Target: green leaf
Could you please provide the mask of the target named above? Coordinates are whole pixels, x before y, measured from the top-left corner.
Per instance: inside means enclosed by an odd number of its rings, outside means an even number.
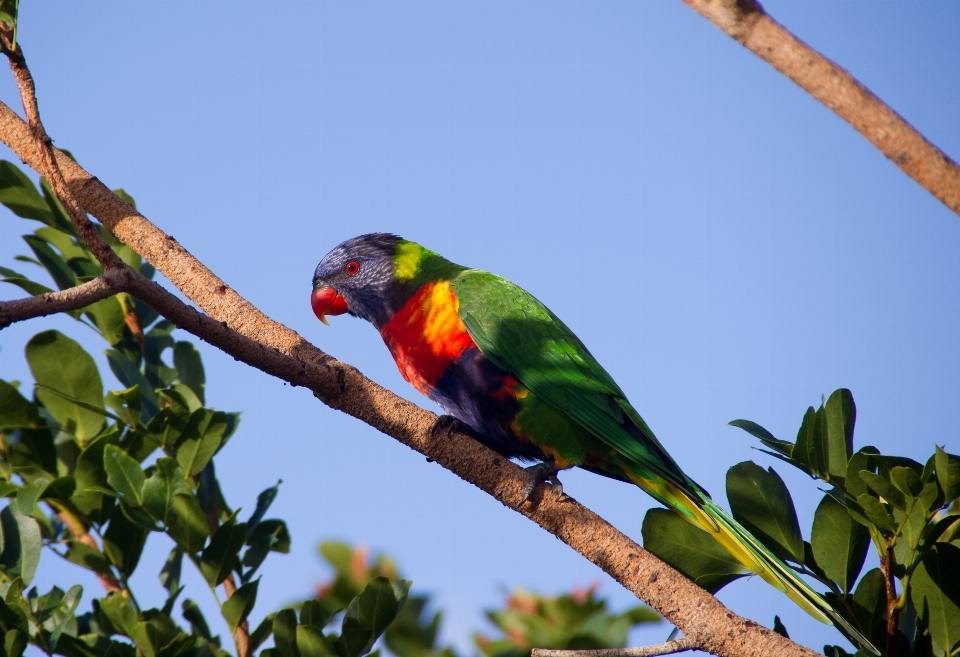
[[[321,628],[326,626],[328,619],[325,617],[321,603],[317,600],[313,599],[308,599],[302,605],[300,611],[300,624],[305,625],[312,625]]]
[[[772,468],[766,470],[752,462],[748,461],[729,468],[726,479],[727,495],[734,518],[756,537],[778,557],[799,563],[803,562],[804,546],[795,509],[790,494],[781,478]]]
[[[10,269],[4,267],[0,267],[0,276],[3,276],[2,282],[8,283],[17,286],[33,296],[51,292],[51,289],[32,280],[22,274]],[[78,311],[70,311],[71,316],[79,317]]]
[[[4,653],[7,657],[20,657],[25,651],[28,644],[28,635],[16,629],[13,629],[6,632],[3,639]]]
[[[848,465],[844,483],[846,494],[850,499],[856,500],[859,495],[866,494],[870,491],[865,483],[859,476],[859,471],[865,471],[874,472],[876,469],[876,458],[879,454],[875,448],[871,447],[864,447],[852,456],[848,462]]]
[[[751,574],[748,570],[707,533],[685,520],[675,511],[655,508],[648,511],[643,521],[642,532],[644,547],[707,591],[714,593],[733,580]]]
[[[863,565],[870,543],[870,532],[862,525],[854,520],[841,503],[829,495],[825,495],[815,513],[811,538],[812,549],[817,564],[832,581],[836,582],[844,593],[850,591]]]
[[[201,571],[208,583],[212,586],[219,585],[230,573],[239,561],[238,554],[243,547],[246,535],[246,523],[236,523],[236,511],[230,518],[217,529],[209,544],[203,551],[201,558]]]
[[[320,628],[309,625],[300,625],[295,628],[296,644],[300,657],[338,657],[336,649],[327,639]]]
[[[911,592],[912,599],[935,643],[941,650],[950,653],[960,640],[960,569],[960,549],[950,544],[936,543],[923,557],[913,574]]]
[[[76,489],[76,482],[73,476],[63,476],[55,479],[46,486],[41,496],[45,500],[55,500],[64,503],[68,503]],[[0,486],[0,493],[2,493],[2,486]]]
[[[0,512],[0,525],[3,537],[3,548],[0,554],[0,563],[10,579],[19,577],[25,585],[29,585],[33,579],[39,562],[42,545],[42,537],[38,523],[34,518],[24,515],[15,504],[10,504]]]
[[[105,351],[110,369],[121,383],[129,388],[138,385],[141,396],[141,422],[146,423],[159,412],[159,402],[154,387],[140,371],[139,367],[120,351],[114,349],[110,349]]]
[[[177,371],[177,378],[194,392],[202,404],[205,403],[205,373],[200,355],[194,345],[188,342],[183,341],[175,343],[173,356],[174,364]]]
[[[881,476],[868,471],[862,471],[858,474],[871,491],[882,498],[886,502],[899,509],[905,510],[906,506],[906,499],[902,493],[885,478]]]
[[[369,582],[361,593],[350,604],[345,613],[340,637],[337,641],[338,653],[344,654],[348,657],[359,657],[370,651],[373,645],[386,628],[396,617],[405,602],[411,583],[405,579],[391,583],[386,577],[376,577]]]
[[[112,434],[97,439],[86,447],[78,457],[73,475],[76,482],[76,488],[71,498],[72,503],[80,512],[96,522],[105,522],[115,502],[101,493],[92,491],[93,488],[105,488],[107,484],[106,472],[104,468],[104,449],[111,441],[116,439],[116,435]]]
[[[75,622],[74,614],[81,600],[83,590],[80,585],[73,585],[64,595],[59,604],[59,610],[62,615],[61,619],[57,624],[51,633],[48,642],[48,646],[51,651],[55,648],[62,634],[70,622]]]
[[[83,401],[72,397],[60,391],[48,386],[39,383],[34,385],[37,388],[53,394],[80,407],[107,418],[117,421],[123,421],[119,417],[111,413],[100,406]]]
[[[86,307],[85,312],[91,319],[100,331],[106,341],[112,346],[116,346],[123,340],[125,325],[125,313],[120,301],[116,296],[108,297]]]
[[[177,460],[185,472],[190,476],[198,475],[216,452],[221,442],[222,437],[227,427],[226,417],[224,413],[202,408],[191,414],[190,419],[177,442],[176,451]]]
[[[900,466],[895,466],[890,471],[890,481],[907,497],[915,498],[919,496],[923,490],[923,483],[919,475],[911,468]]]
[[[947,453],[937,445],[935,456],[936,471],[938,480],[947,500],[955,499],[960,496],[960,457]]]
[[[785,457],[790,458],[795,445],[787,441],[783,441],[775,438],[772,434],[760,425],[748,420],[739,419],[729,422],[729,425],[740,428],[759,439],[761,443]]]
[[[247,522],[247,529],[248,537],[252,534],[277,496],[279,491],[279,486],[283,482],[279,479],[276,485],[266,489],[258,495],[256,508]]]
[[[38,477],[28,486],[21,488],[17,491],[17,505],[20,511],[25,515],[32,515],[37,501],[41,496],[50,482],[50,480],[44,477]]]
[[[205,515],[200,507],[196,497],[192,494],[179,494],[175,496],[173,508],[176,522],[167,527],[167,533],[188,553],[193,554],[201,550],[209,535],[209,531]]]
[[[107,445],[104,450],[104,467],[109,485],[128,503],[139,508],[143,504],[142,491],[146,477],[139,464],[121,449],[113,445]]]
[[[822,476],[825,472],[825,456],[823,452],[823,406],[818,410],[814,411],[813,407],[809,407],[803,419],[792,454],[793,459],[809,467],[812,472]]]
[[[256,650],[266,639],[270,637],[273,632],[273,625],[277,612],[272,612],[267,615],[250,635],[250,646],[251,650]]]
[[[35,335],[26,346],[26,356],[32,373],[37,383],[56,390],[72,398],[97,406],[102,405],[103,391],[102,382],[94,360],[77,342],[55,330],[50,330]],[[84,443],[98,434],[103,424],[102,416],[48,391],[37,388],[36,396],[59,423],[75,434]]]
[[[887,510],[886,506],[878,501],[877,498],[865,493],[857,498],[857,502],[863,510],[867,518],[879,529],[891,535],[896,531],[896,523],[894,519]]]
[[[281,528],[279,526],[272,534],[257,534],[244,554],[242,559],[242,563],[248,570],[244,572],[242,578],[244,582],[249,581],[258,569],[273,547]]]
[[[861,580],[857,587],[853,597],[853,604],[858,622],[857,625],[869,639],[877,645],[883,645],[885,635],[886,617],[886,591],[883,573],[880,569],[876,568],[867,572]]]
[[[41,418],[36,406],[21,395],[17,388],[0,378],[0,427],[10,428],[29,427],[38,427],[41,423]]]
[[[140,423],[141,417],[141,398],[139,385],[136,385],[123,391],[117,392],[109,391],[104,398],[105,405],[111,408],[120,418],[123,423],[135,427]]]
[[[192,495],[192,491],[185,479],[184,474],[174,459],[167,457],[162,457],[156,461],[156,470],[152,476],[147,479],[142,488],[143,504],[147,512],[166,527],[175,523],[174,501],[177,495]]]
[[[254,607],[256,599],[259,579],[242,586],[235,590],[233,594],[222,606],[221,610],[224,618],[230,627],[231,633],[235,632],[237,626],[245,620]]]
[[[6,160],[0,160],[0,202],[18,216],[23,218],[36,220],[48,225],[54,225],[54,221],[49,209],[34,184],[17,166]]]
[[[172,549],[159,575],[159,579],[163,587],[172,595],[180,588],[180,582],[182,571],[183,550],[178,546]]]
[[[268,519],[260,522],[249,537],[247,541],[249,545],[253,545],[258,540],[260,536],[271,536],[275,538],[269,550],[285,554],[289,552],[291,542],[291,538],[287,527],[284,521],[280,519]]]
[[[273,631],[276,650],[282,655],[286,657],[300,657],[296,641],[296,634],[297,620],[296,613],[293,609],[287,608],[276,613],[273,622]]]
[[[107,529],[103,537],[103,545],[104,551],[111,563],[115,565],[124,575],[129,576],[135,571],[149,535],[149,531],[131,522],[118,507],[114,507]]]
[[[105,556],[96,548],[80,542],[72,540],[68,542],[69,548],[65,555],[66,559],[84,568],[103,574],[113,575],[110,565]]]
[[[831,480],[843,481],[846,475],[847,463],[853,452],[853,437],[856,414],[856,409],[852,394],[848,389],[841,388],[833,392],[827,401],[824,409],[825,413],[826,426],[824,448],[827,470]]]
[[[50,275],[59,289],[63,290],[75,287],[78,283],[75,273],[61,256],[44,240],[34,235],[24,235],[23,238],[31,248],[40,263]]]
[[[139,617],[129,602],[120,593],[112,592],[99,600],[100,612],[118,632],[130,637],[134,634],[139,623]]]
[[[182,604],[182,612],[183,616],[191,625],[192,633],[200,636],[211,642],[213,638],[208,625],[199,606],[192,600],[188,598]]]

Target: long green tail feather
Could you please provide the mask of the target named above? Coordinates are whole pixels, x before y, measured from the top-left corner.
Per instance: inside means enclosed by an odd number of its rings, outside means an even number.
[[[783,592],[812,616],[826,623],[831,623],[854,644],[879,657],[880,653],[865,637],[834,609],[826,599],[811,587],[790,567],[774,555],[724,510],[706,496],[696,505],[720,527],[713,535],[732,555],[766,581]]]

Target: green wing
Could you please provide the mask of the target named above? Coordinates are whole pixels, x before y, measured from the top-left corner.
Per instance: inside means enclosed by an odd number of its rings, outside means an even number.
[[[482,353],[500,368],[510,373],[539,399],[569,416],[614,450],[642,469],[648,469],[685,490],[700,492],[700,488],[686,476],[669,455],[614,381],[571,330],[533,296],[511,282],[487,272],[467,269],[452,282],[459,304],[458,312],[470,335]]]

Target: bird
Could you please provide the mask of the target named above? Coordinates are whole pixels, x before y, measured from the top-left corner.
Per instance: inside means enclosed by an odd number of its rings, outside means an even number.
[[[561,489],[557,472],[574,466],[637,486],[690,522],[709,533],[741,563],[783,593],[819,621],[833,624],[849,639],[879,656],[875,648],[819,594],[723,509],[679,467],[619,387],[575,334],[541,302],[517,285],[494,274],[459,265],[420,245],[389,233],[371,233],[345,240],[323,257],[314,272],[310,305],[321,322],[346,313],[370,322],[380,334],[404,379],[467,427],[478,440],[505,457],[538,463],[528,468],[529,478],[524,493],[525,503],[536,486],[545,479]]]

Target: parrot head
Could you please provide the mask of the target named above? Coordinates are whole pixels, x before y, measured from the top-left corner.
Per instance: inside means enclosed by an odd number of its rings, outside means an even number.
[[[323,323],[327,324],[326,317],[347,313],[370,321],[378,328],[388,321],[396,308],[398,290],[396,257],[399,244],[412,244],[395,235],[383,233],[372,233],[346,240],[327,254],[318,265],[314,273],[311,303],[314,313]]]

